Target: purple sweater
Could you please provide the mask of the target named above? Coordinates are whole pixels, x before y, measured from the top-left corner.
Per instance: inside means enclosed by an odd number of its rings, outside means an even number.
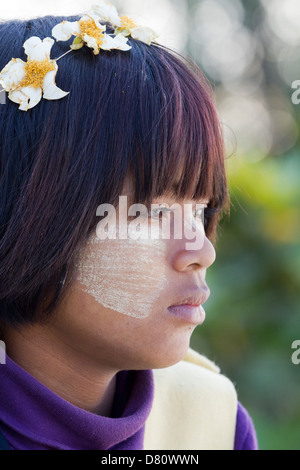
[[[8,357],[6,363],[0,366],[0,430],[7,440],[11,449],[20,450],[143,450],[144,426],[151,409],[153,397],[153,376],[152,371],[124,371],[117,374],[116,400],[113,404],[112,417],[104,417],[86,411],[66,401],[50,390],[24,370]],[[257,449],[257,441],[253,423],[246,410],[239,403],[238,407],[235,443],[235,450],[251,450]]]

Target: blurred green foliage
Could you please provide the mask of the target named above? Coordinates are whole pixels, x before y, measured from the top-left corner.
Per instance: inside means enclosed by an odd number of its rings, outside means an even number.
[[[300,227],[299,207],[300,195],[299,177],[300,173],[300,159],[297,151],[278,159],[270,157],[254,163],[234,157],[228,159],[228,177],[231,200],[231,215],[221,221],[218,241],[216,247],[217,254],[216,263],[207,271],[207,282],[211,289],[211,296],[206,305],[207,318],[205,323],[194,332],[192,346],[216,361],[224,373],[235,382],[240,400],[249,411],[254,419],[261,449],[300,449],[300,366],[292,363],[292,342],[300,337],[300,247],[299,243]]]

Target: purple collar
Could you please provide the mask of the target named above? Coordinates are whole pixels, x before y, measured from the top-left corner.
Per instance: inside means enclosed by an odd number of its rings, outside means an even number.
[[[71,450],[136,450],[143,449],[144,426],[151,409],[153,398],[153,374],[151,370],[137,371],[124,371],[117,374],[116,394],[111,417],[103,417],[84,410],[70,403],[57,395],[42,384],[8,357],[6,357],[6,364],[0,364],[0,428],[13,449],[27,449],[40,450],[44,449]]]

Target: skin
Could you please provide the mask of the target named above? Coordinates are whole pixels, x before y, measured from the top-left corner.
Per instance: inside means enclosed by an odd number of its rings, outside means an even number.
[[[203,292],[210,293],[205,281],[206,271],[215,260],[215,250],[210,241],[205,237],[203,245],[199,250],[187,250],[185,236],[183,231],[183,238],[163,240],[159,252],[152,248],[151,257],[156,256],[151,268],[156,269],[155,276],[162,275],[165,281],[163,289],[157,288],[157,296],[148,306],[148,314],[141,319],[104,306],[89,293],[85,291],[79,275],[75,273],[74,280],[66,295],[49,322],[18,328],[6,328],[4,337],[8,355],[22,367],[53,391],[70,402],[86,410],[108,416],[110,412],[114,395],[116,372],[123,370],[137,370],[167,367],[183,359],[189,346],[191,336],[196,326],[170,314],[167,310],[168,306],[173,304],[179,293],[185,293],[191,286],[201,288]],[[133,250],[127,252],[134,257],[142,284],[143,277],[149,275],[149,266],[144,261],[144,249],[137,243]],[[138,291],[128,275],[124,288],[136,295]],[[117,274],[120,267],[115,260],[111,267],[112,274]],[[177,202],[174,197],[168,196],[162,199],[170,205]],[[122,195],[131,196],[130,185],[125,186]],[[91,248],[98,250],[104,246],[100,243]],[[127,265],[130,272],[130,255],[123,267]],[[150,291],[141,291],[139,295],[150,295]],[[109,241],[117,247],[118,240]]]

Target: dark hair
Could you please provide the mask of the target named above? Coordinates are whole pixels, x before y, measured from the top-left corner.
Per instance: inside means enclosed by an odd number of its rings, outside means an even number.
[[[0,152],[0,320],[14,324],[42,319],[40,305],[47,300],[43,315],[52,312],[68,285],[63,286],[62,279],[71,272],[75,254],[99,221],[95,211],[102,202],[117,205],[126,175],[132,175],[135,183],[135,201],[149,205],[153,198],[174,191],[178,199],[187,198],[197,200],[207,196],[210,200],[206,223],[206,235],[215,242],[219,210],[228,208],[228,196],[225,177],[223,139],[210,88],[197,66],[166,47],[154,43],[150,46],[130,38],[131,51],[101,51],[96,57],[88,46],[72,52],[58,61],[57,86],[70,93],[67,97],[54,101],[42,99],[38,105],[26,112],[19,110],[17,105],[6,98],[6,104],[0,106],[1,147]],[[15,20],[0,23],[0,71],[13,57],[27,60],[22,47],[25,40],[32,36],[51,37],[52,27],[64,19],[75,21],[81,17],[59,17],[47,16],[26,21]],[[67,50],[71,42],[56,42],[51,51],[51,58],[57,58]],[[181,179],[174,189],[174,176],[181,167]],[[51,291],[50,299],[45,294]]]

